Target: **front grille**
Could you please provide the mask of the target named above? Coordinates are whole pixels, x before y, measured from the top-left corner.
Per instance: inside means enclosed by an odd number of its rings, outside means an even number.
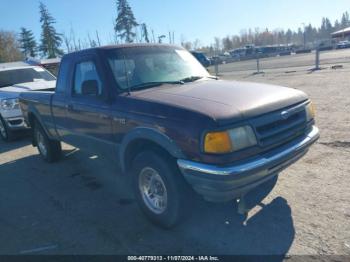
[[[17,126],[22,124],[23,123],[23,119],[13,119],[15,120],[10,120],[8,121],[11,126]]]
[[[257,118],[252,120],[252,123],[256,133],[259,144],[262,147],[268,147],[272,145],[284,143],[289,141],[305,133],[307,125],[306,119],[305,106],[304,104],[293,107],[281,110],[270,113]],[[282,112],[286,113],[288,116],[283,118],[283,113]]]

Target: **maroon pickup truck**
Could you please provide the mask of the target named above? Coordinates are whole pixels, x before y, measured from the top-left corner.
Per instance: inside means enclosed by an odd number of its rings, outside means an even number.
[[[20,94],[20,104],[26,121],[33,129],[33,145],[37,147],[42,157],[49,162],[57,160],[61,152],[61,141],[103,156],[107,155],[119,163],[124,174],[130,178],[137,201],[144,212],[151,220],[165,227],[174,226],[184,212],[192,193],[196,192],[209,201],[227,201],[241,198],[252,189],[277,176],[281,171],[304,155],[320,135],[314,124],[314,110],[311,102],[302,91],[278,86],[219,80],[208,73],[190,53],[180,47],[165,45],[136,45],[132,44],[89,49],[65,55],[61,63],[55,92],[33,92]]]

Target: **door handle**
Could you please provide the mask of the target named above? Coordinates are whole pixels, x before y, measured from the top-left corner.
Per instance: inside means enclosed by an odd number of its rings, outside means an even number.
[[[68,111],[72,111],[74,108],[72,104],[66,104],[65,106]]]

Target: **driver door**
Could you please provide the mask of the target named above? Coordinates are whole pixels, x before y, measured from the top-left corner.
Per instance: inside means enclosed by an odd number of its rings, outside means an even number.
[[[70,136],[67,142],[79,148],[86,149],[95,154],[105,153],[109,154],[112,149],[112,126],[110,104],[106,98],[107,96],[106,87],[98,69],[99,67],[96,59],[92,56],[90,57],[86,57],[79,61],[75,65],[74,72],[71,83],[71,91],[70,98],[67,104],[67,122],[70,132]],[[97,85],[97,89],[95,94],[86,94],[83,89],[83,86],[86,81],[94,81]]]

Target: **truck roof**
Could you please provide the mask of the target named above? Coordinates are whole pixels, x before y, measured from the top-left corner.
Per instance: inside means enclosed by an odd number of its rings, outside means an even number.
[[[122,48],[139,47],[177,47],[179,46],[169,44],[165,44],[149,43],[129,43],[127,44],[109,45],[98,47],[95,48],[98,49],[111,49]]]
[[[146,47],[171,47],[180,48],[182,49],[183,48],[175,45],[167,44],[147,43],[129,43],[127,44],[109,45],[91,48],[86,49],[77,51],[64,55],[63,58],[73,56],[85,54],[89,54],[97,52],[100,50],[104,50],[119,49],[137,47],[141,47],[139,48]]]

